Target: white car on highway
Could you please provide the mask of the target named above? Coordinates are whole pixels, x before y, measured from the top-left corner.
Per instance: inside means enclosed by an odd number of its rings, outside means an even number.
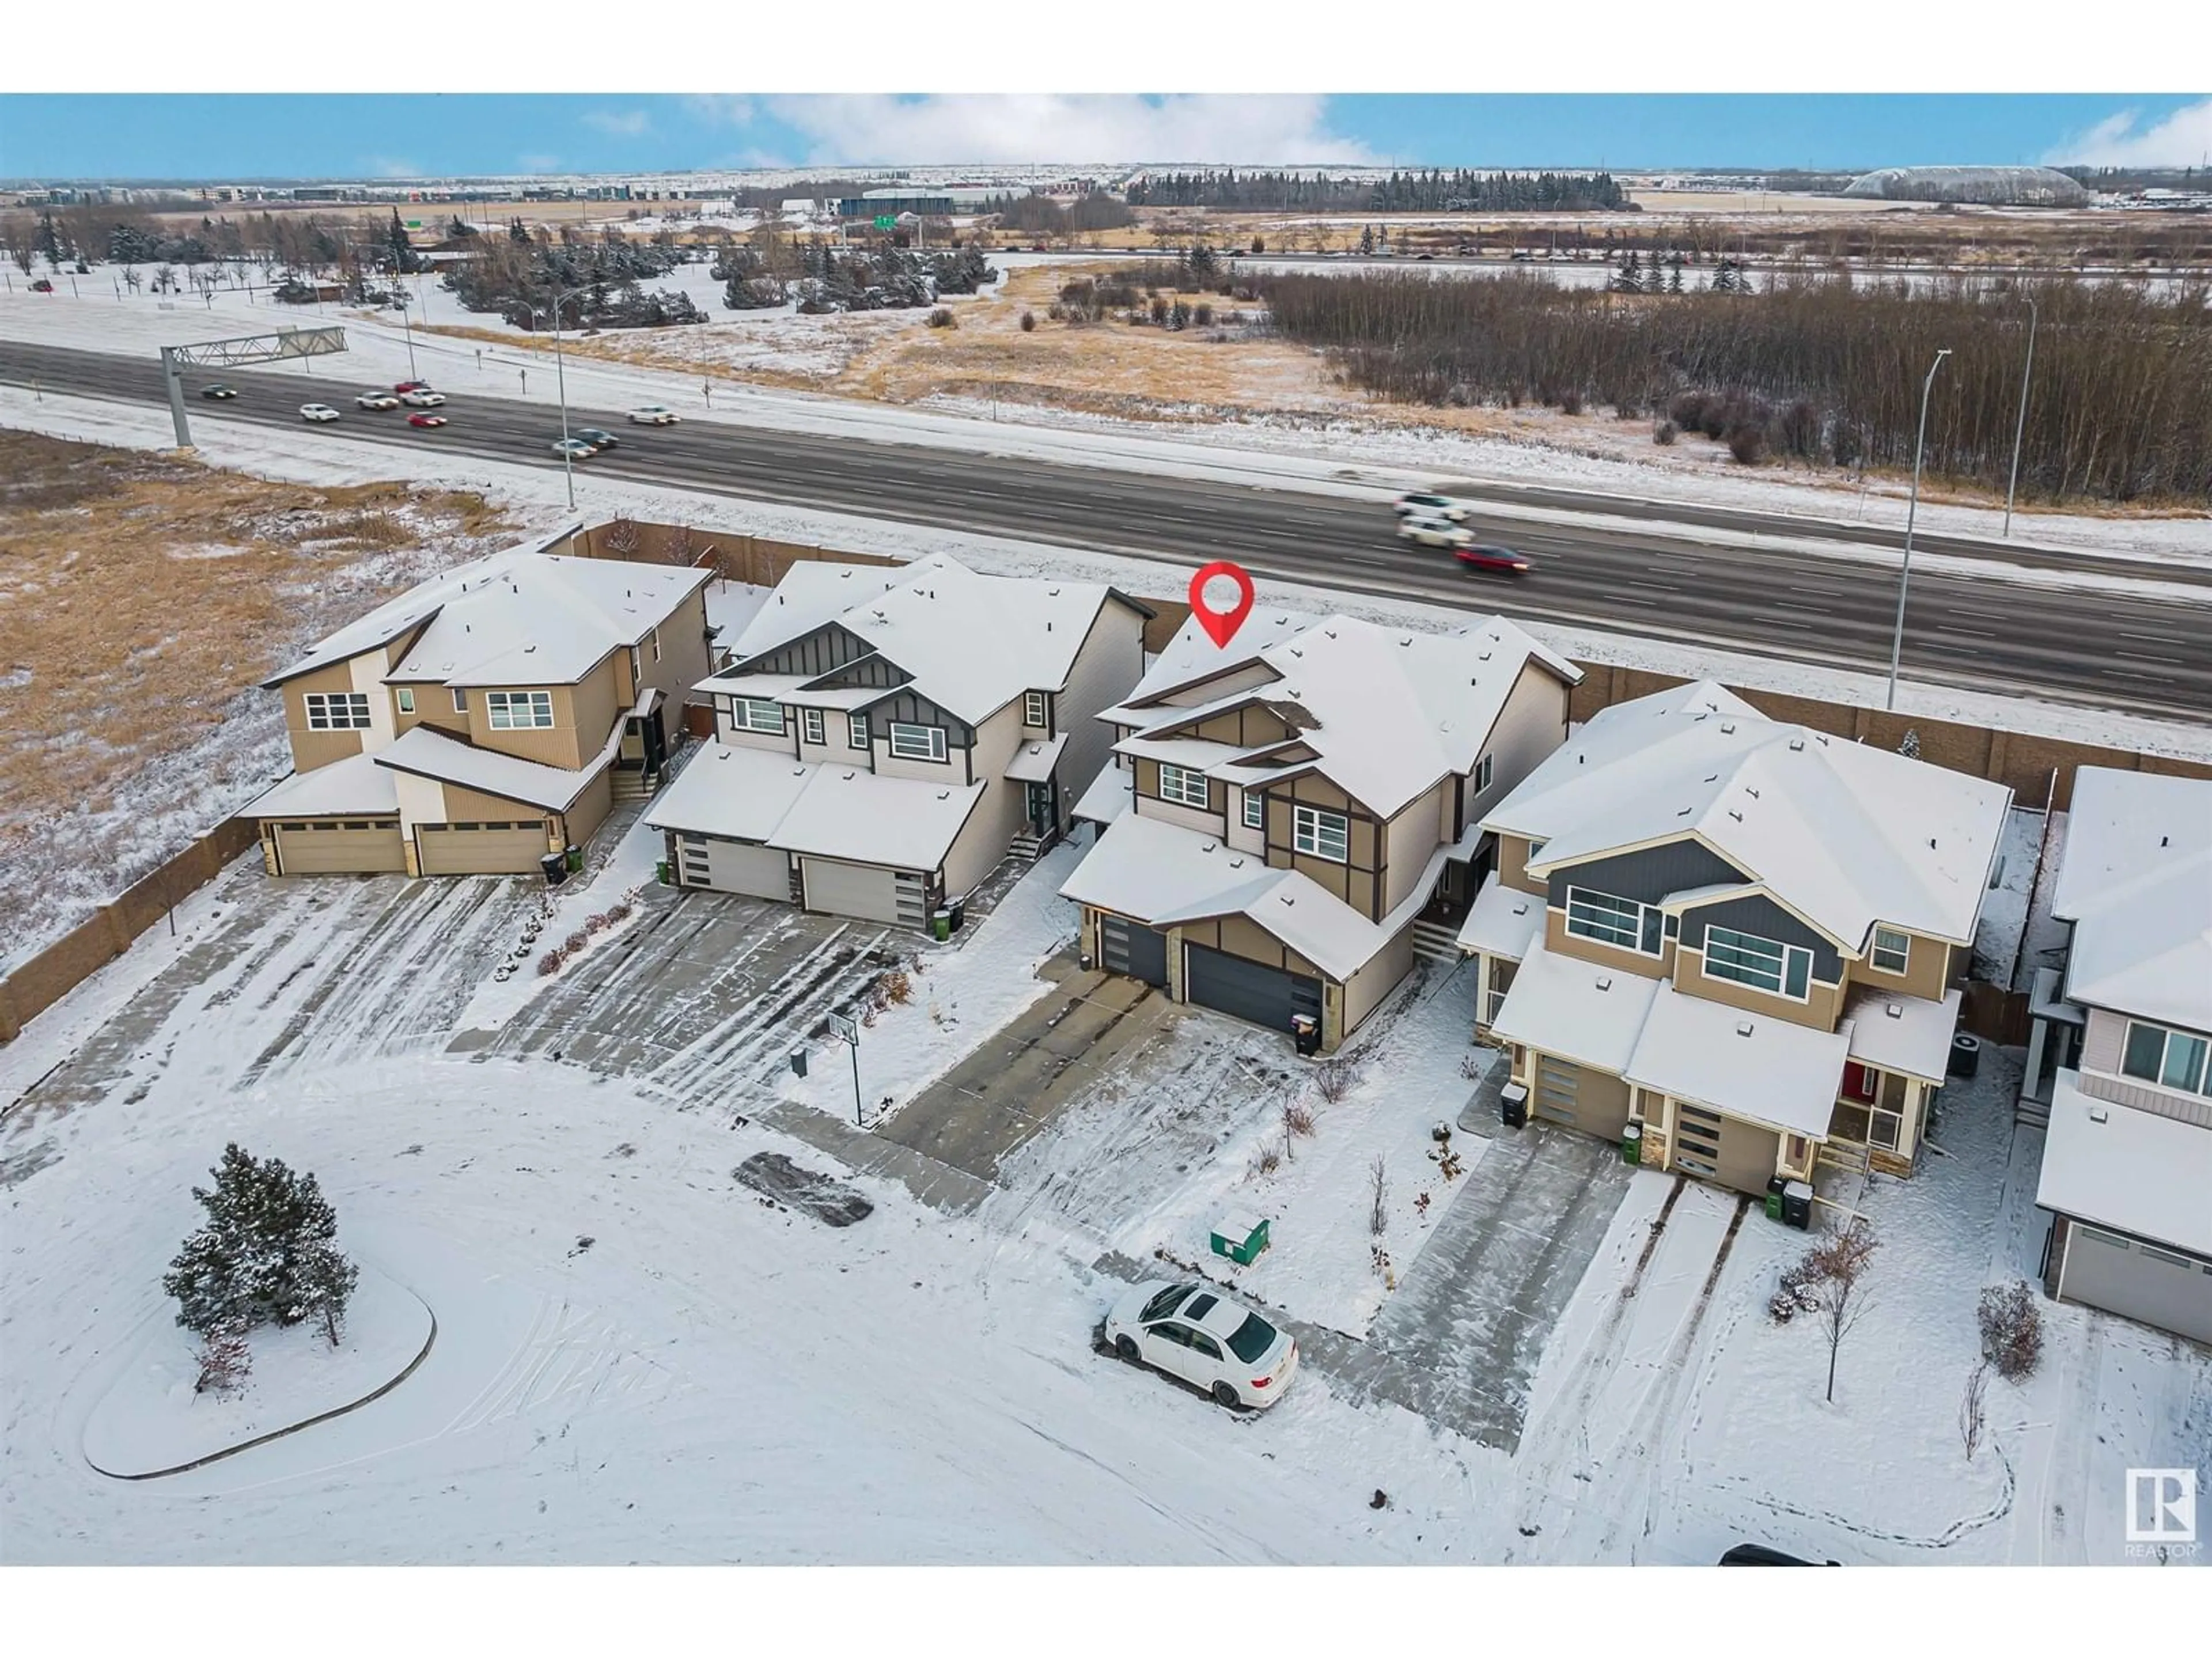
[[[627,417],[630,422],[661,426],[678,423],[680,417],[672,410],[662,406],[647,406],[629,410]]]
[[[441,406],[447,401],[445,395],[426,387],[418,387],[399,394],[401,402],[413,408],[426,409]]]
[[[1398,497],[1394,503],[1394,509],[1401,517],[1411,515],[1445,519],[1456,522],[1466,519],[1469,510],[1466,505],[1449,496],[1428,492],[1409,492]]]
[[[311,422],[334,422],[342,418],[337,410],[328,405],[318,403],[311,403],[301,406],[299,412],[304,419]]]
[[[1397,538],[1423,545],[1457,550],[1472,544],[1474,539],[1474,533],[1462,526],[1439,517],[1416,515],[1401,519],[1396,529]]]
[[[1266,1407],[1280,1399],[1295,1373],[1299,1358],[1294,1338],[1210,1286],[1157,1280],[1136,1285],[1115,1304],[1102,1328],[1104,1340],[1122,1359],[1146,1365],[1194,1385],[1225,1407]]]
[[[399,408],[399,399],[396,395],[380,391],[373,391],[359,395],[355,400],[358,408],[371,410],[388,410]]]

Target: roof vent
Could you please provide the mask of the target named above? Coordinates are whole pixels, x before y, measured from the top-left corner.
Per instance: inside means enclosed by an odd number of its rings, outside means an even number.
[[[2169,836],[2162,835],[2160,841],[2160,848],[2167,848],[2169,842]]]
[[[1290,647],[1290,654],[1302,659],[1303,653],[1301,648],[1294,645]]]
[[[1829,738],[1825,734],[1815,732],[1814,739],[1823,746],[1828,746]]]
[[[1327,637],[1333,640],[1338,637],[1336,631],[1332,629],[1324,629],[1324,632]]]
[[[1752,799],[1759,799],[1759,793],[1756,788],[1747,786],[1746,792]]]
[[[1491,659],[1492,653],[1486,648],[1479,653],[1479,660],[1486,661]]]
[[[2101,1106],[2093,1105],[2088,1109],[2088,1115],[2091,1121],[2096,1123],[2103,1123],[2108,1121],[2109,1114],[2106,1109]]]
[[[1411,636],[1401,637],[1400,641],[1401,647],[1409,647],[1412,642]]]
[[[777,593],[776,598],[778,605],[783,605],[787,603],[787,597],[781,593]]]
[[[1788,746],[1791,752],[1801,752],[1805,748],[1804,740],[1801,738],[1795,738],[1790,740]]]
[[[1279,901],[1286,907],[1292,907],[1295,903],[1295,897],[1288,894],[1278,894]]]
[[[1201,850],[1204,853],[1209,854],[1217,849],[1218,843],[1213,841],[1207,841],[1202,846]]]
[[[1904,1009],[1902,1004],[1893,1001],[1886,1005],[1886,1013],[1888,1018],[1903,1018]]]
[[[935,798],[940,800],[949,799],[949,791],[939,791]]]
[[[1048,632],[1053,630],[1053,623],[1048,619],[1046,623],[1046,630]]]
[[[534,643],[524,647],[525,654],[533,653],[537,647]]]
[[[1929,845],[1931,850],[1936,848],[1937,845],[1936,838],[1931,836],[1929,842]]]
[[[1601,992],[1608,992],[1611,987],[1612,981],[1609,975],[1599,975],[1595,981],[1595,988]]]
[[[1705,782],[1711,783],[1717,781],[1718,774],[1708,775],[1705,781]]]
[[[1231,868],[1235,869],[1240,869],[1243,867],[1246,860],[1240,857],[1231,860]]]
[[[1735,723],[1724,720],[1719,727],[1724,734],[1732,734],[1735,729]]]
[[[1678,817],[1689,815],[1692,809],[1687,806],[1678,810],[1675,815]]]
[[[1753,1021],[1741,1021],[1735,1025],[1735,1033],[1741,1037],[1749,1038],[1753,1034],[1754,1028]]]
[[[1054,587],[1048,590],[1048,597],[1058,597],[1061,590],[1057,587]]]
[[[1526,915],[1528,909],[1527,901],[1523,900],[1514,904],[1512,914],[1516,915]]]
[[[1739,823],[1743,822],[1743,815],[1739,811],[1734,809],[1729,809],[1728,816],[1733,820]]]
[[[844,781],[853,781],[857,775],[856,772],[849,770],[843,775]]]

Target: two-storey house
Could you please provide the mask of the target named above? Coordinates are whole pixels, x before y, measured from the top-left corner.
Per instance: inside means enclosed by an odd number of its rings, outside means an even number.
[[[552,556],[530,545],[471,562],[416,586],[322,641],[264,685],[283,695],[295,773],[246,809],[259,823],[264,866],[271,875],[379,872],[424,875],[536,872],[547,854],[585,843],[610,811],[619,783],[640,793],[657,777],[679,724],[666,710],[707,668],[708,636],[702,592],[710,572]]]
[[[1171,997],[1294,1034],[1329,1052],[1359,1026],[1413,967],[1426,915],[1456,921],[1485,852],[1482,815],[1565,737],[1575,668],[1510,623],[1494,617],[1439,635],[1347,618],[1256,611],[1224,649],[1188,622],[1127,701],[1099,716],[1111,730],[1117,768],[1102,775],[1076,811],[1103,825],[1097,844],[1060,890],[1081,906],[1084,948],[1096,963],[1160,987]],[[1450,957],[1453,933],[1433,926],[1431,953]]]
[[[2070,926],[2060,1007],[2044,1000],[2042,1017],[2066,1030],[2076,1064],[2062,1066],[2051,1088],[2037,1204],[2055,1217],[2046,1240],[2043,1270],[2047,1291],[2212,1344],[2212,781],[2087,767],[2077,769],[2051,908]]]
[[[811,909],[921,927],[938,908],[968,893],[1011,853],[1033,857],[1067,829],[1075,801],[1108,760],[1109,735],[1094,717],[1127,696],[1143,672],[1146,607],[1103,584],[983,575],[939,555],[893,568],[814,562],[796,564],[747,620],[727,665],[696,686],[714,708],[718,742],[677,777],[647,815],[667,836],[672,877],[680,884],[794,902]]]
[[[1498,866],[1471,908],[1459,945],[1475,962],[1475,1033],[1510,1048],[1513,1097],[1529,1115],[1608,1138],[1640,1142],[1640,1162],[1760,1193],[1776,1178],[1808,1181],[1824,1143],[1855,1161],[1899,1175],[1913,1169],[1931,1097],[1944,1081],[1972,947],[2011,793],[1999,786],[1768,718],[1709,681],[1607,708],[1549,757],[1483,820],[1499,839]]]

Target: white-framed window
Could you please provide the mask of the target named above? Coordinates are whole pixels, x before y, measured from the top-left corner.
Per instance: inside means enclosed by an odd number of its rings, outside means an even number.
[[[411,714],[416,712],[414,689],[408,687],[398,688],[396,695],[398,711],[404,714]]]
[[[779,735],[786,729],[782,706],[773,700],[738,697],[732,701],[732,723],[742,729]]]
[[[650,641],[653,662],[658,663],[662,660],[662,649],[657,627],[651,633]]]
[[[2124,1074],[2165,1087],[2186,1092],[2212,1094],[2212,1039],[2139,1021],[2129,1022],[2120,1065]]]
[[[826,742],[824,713],[818,708],[804,708],[801,712],[804,740],[809,744],[821,744]]]
[[[1486,753],[1478,762],[1474,778],[1474,788],[1478,793],[1486,790],[1491,786],[1493,776],[1493,757]]]
[[[1911,941],[1910,934],[1899,930],[1877,926],[1875,930],[1869,957],[1872,967],[1886,973],[1901,975],[1906,972],[1909,962]]]
[[[896,757],[943,762],[948,757],[947,734],[943,727],[893,721],[889,724],[889,750]]]
[[[1255,830],[1263,830],[1265,826],[1265,797],[1261,793],[1247,791],[1243,797],[1243,821],[1245,827]]]
[[[489,724],[495,730],[550,728],[556,724],[550,690],[497,691],[486,694]]]
[[[463,688],[452,688],[451,694],[453,712],[460,714],[466,714],[468,709],[466,690]]]
[[[319,731],[368,729],[371,725],[368,694],[360,692],[304,694],[304,702],[309,728]]]
[[[1812,953],[1807,949],[1718,927],[1709,927],[1705,936],[1705,973],[1710,977],[1730,981],[1799,1000],[1808,998]]]
[[[641,665],[640,648],[634,644],[629,649],[629,662],[631,684],[634,689],[637,686],[641,678]]]
[[[1203,772],[1164,763],[1159,769],[1159,795],[1163,800],[1204,810],[1209,804],[1210,792],[1208,781]]]
[[[848,714],[848,745],[857,750],[866,751],[872,747],[870,728],[867,716],[863,713],[855,712]]]
[[[1340,863],[1348,863],[1348,817],[1344,814],[1301,805],[1293,809],[1293,845],[1296,852]]]
[[[1656,957],[1662,953],[1663,915],[1656,906],[1571,885],[1567,890],[1565,929],[1571,934]]]
[[[1048,721],[1048,695],[1041,690],[1030,690],[1024,693],[1024,724],[1030,727],[1042,729],[1046,727]]]
[[[1532,863],[1536,860],[1547,843],[1543,839],[1530,839],[1525,862]]]

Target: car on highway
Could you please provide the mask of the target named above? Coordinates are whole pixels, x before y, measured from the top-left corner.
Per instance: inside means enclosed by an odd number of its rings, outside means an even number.
[[[578,428],[571,435],[592,446],[595,451],[617,447],[620,441],[613,434],[600,428]]]
[[[1297,1370],[1299,1354],[1295,1339],[1255,1313],[1209,1286],[1153,1279],[1126,1291],[1108,1312],[1100,1333],[1106,1345],[1126,1361],[1147,1366],[1194,1386],[1224,1407],[1255,1408],[1269,1407],[1281,1398]]]
[[[410,427],[421,428],[442,428],[447,424],[447,417],[439,414],[422,412],[416,412],[408,415],[407,422]]]
[[[299,412],[304,419],[311,422],[335,422],[341,418],[340,412],[334,408],[318,403],[310,403],[301,406]]]
[[[1464,526],[1441,517],[1424,514],[1414,514],[1401,519],[1396,529],[1397,538],[1427,546],[1459,549],[1473,544],[1474,534]]]
[[[1470,568],[1502,570],[1516,574],[1527,573],[1532,567],[1531,561],[1525,556],[1511,549],[1498,545],[1472,543],[1455,548],[1455,557],[1462,564]]]
[[[204,398],[219,400],[234,399],[239,395],[235,389],[225,384],[216,383],[209,385],[202,388],[199,394]]]
[[[402,394],[411,392],[431,390],[429,384],[417,380],[411,380],[404,382],[396,383],[392,388],[394,392]]]
[[[410,407],[428,409],[441,406],[447,401],[443,394],[424,386],[420,386],[399,393],[400,402]]]
[[[51,279],[40,278],[31,283],[29,286],[31,292],[51,295],[56,291]]]
[[[1398,497],[1394,503],[1395,511],[1401,516],[1413,515],[1443,518],[1455,522],[1466,519],[1468,510],[1465,505],[1450,497],[1429,492],[1409,492]]]
[[[633,423],[656,425],[668,425],[678,423],[681,418],[672,410],[662,406],[645,406],[628,411],[628,420]]]
[[[594,446],[579,438],[571,437],[554,441],[550,447],[554,454],[573,460],[588,458],[599,453]]]
[[[399,399],[390,392],[369,392],[360,395],[355,400],[360,409],[374,410],[390,410],[399,407]]]

